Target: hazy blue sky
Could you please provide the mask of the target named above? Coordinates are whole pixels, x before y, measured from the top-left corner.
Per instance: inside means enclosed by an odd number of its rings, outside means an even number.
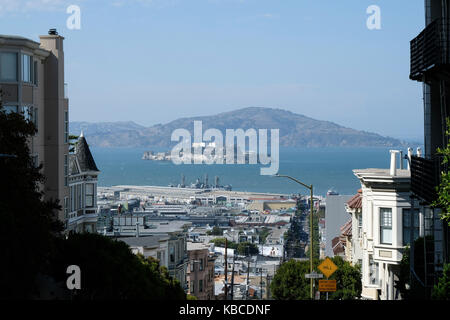
[[[424,28],[424,5],[422,0],[319,0],[82,0],[0,0],[0,33],[25,36],[37,41],[39,36],[54,27],[65,37],[66,81],[69,85],[70,115],[72,121],[107,121],[132,120],[143,125],[164,123],[182,116],[208,115],[250,106],[273,107],[281,108],[322,120],[329,120],[345,126],[401,138],[421,138],[423,133],[422,89],[420,84],[409,80],[409,42]],[[68,30],[66,9],[71,3],[81,7],[81,30]],[[374,4],[381,8],[381,30],[370,30],[366,27],[367,7]]]

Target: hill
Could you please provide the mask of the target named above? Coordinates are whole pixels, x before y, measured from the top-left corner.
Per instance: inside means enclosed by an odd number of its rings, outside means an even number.
[[[104,123],[70,122],[70,130],[72,134],[78,135],[82,129],[91,146],[112,147],[162,147],[167,148],[175,144],[169,140],[174,129],[184,128],[193,133],[193,120],[201,120],[203,125],[203,132],[209,128],[217,128],[225,135],[225,129],[280,129],[280,146],[289,147],[324,147],[328,146],[365,147],[403,147],[406,143],[395,138],[385,137],[377,134],[344,127],[332,122],[313,119],[303,115],[280,109],[253,107],[230,111],[210,116],[206,116],[183,118],[178,119],[165,124],[160,124],[149,127],[141,126],[133,122],[116,122]]]

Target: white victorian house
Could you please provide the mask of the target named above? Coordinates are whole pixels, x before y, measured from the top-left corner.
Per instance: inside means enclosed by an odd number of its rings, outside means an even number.
[[[354,198],[354,203],[347,204],[347,209],[352,215],[354,229],[353,244],[354,252],[353,261],[361,263],[362,267],[362,298],[369,299],[393,300],[401,298],[395,286],[395,282],[398,278],[400,263],[405,245],[409,244],[411,203],[410,194],[410,169],[397,168],[397,156],[402,154],[395,150],[391,150],[391,169],[358,169],[352,170],[361,183],[360,199]],[[418,220],[414,225],[418,227]],[[414,203],[416,209],[418,204]]]

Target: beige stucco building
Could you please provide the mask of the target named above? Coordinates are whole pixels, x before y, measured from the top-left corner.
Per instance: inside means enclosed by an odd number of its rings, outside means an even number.
[[[30,149],[36,165],[43,163],[43,173],[45,177],[45,181],[42,187],[45,194],[45,200],[58,199],[63,209],[57,213],[60,220],[66,223],[67,219],[69,198],[68,177],[69,152],[68,147],[68,100],[65,94],[63,37],[51,30],[48,35],[40,36],[40,43],[21,37],[0,35],[0,87],[3,93],[2,102],[8,112],[22,112],[27,119],[34,122],[38,130],[35,136],[30,140]]]
[[[202,243],[187,242],[187,248],[189,263],[189,267],[187,271],[187,280],[189,287],[189,294],[193,295],[199,300],[209,300],[214,299],[214,263],[215,259],[213,254],[210,254],[208,246]]]

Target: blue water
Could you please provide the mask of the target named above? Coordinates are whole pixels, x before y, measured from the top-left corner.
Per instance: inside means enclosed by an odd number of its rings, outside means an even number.
[[[100,148],[92,147],[91,151],[100,170],[99,186],[128,185],[148,185],[167,186],[171,183],[177,185],[181,180],[181,174],[185,174],[185,181],[187,185],[199,178],[203,182],[203,177],[207,172],[210,184],[214,182],[214,176],[219,176],[221,185],[231,184],[234,190],[245,191],[289,194],[298,193],[306,194],[308,190],[292,181],[287,179],[260,175],[260,165],[176,165],[171,162],[150,161],[141,159],[143,152],[148,150],[141,148]],[[359,181],[353,174],[352,169],[375,168],[388,168],[390,163],[389,148],[309,148],[291,149],[281,148],[280,153],[280,164],[279,173],[292,176],[307,184],[313,184],[315,195],[325,195],[329,189],[333,189],[341,194],[354,194],[360,187]]]

